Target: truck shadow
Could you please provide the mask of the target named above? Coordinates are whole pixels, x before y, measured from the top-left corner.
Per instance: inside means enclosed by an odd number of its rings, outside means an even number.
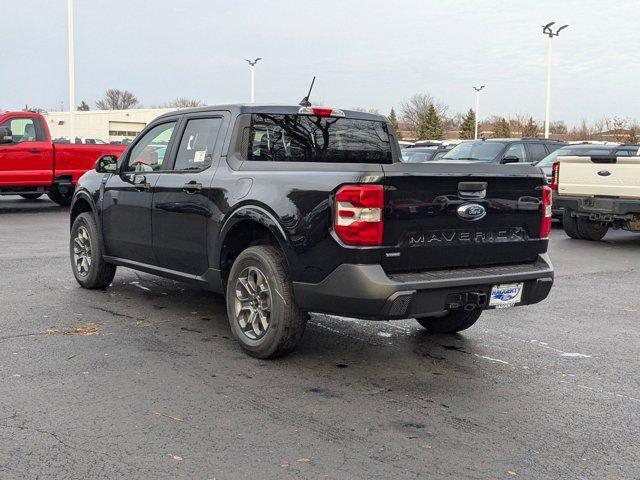
[[[68,210],[68,207],[62,207],[51,201],[46,196],[33,200],[27,200],[17,196],[7,196],[5,197],[0,197],[0,214],[33,213],[58,212]]]

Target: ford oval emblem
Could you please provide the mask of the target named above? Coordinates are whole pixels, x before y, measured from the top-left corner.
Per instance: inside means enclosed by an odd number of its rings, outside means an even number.
[[[473,203],[475,204],[465,204],[458,207],[457,212],[458,216],[466,220],[474,221],[479,220],[486,215],[486,209],[481,205]]]
[[[601,170],[596,173],[600,176],[609,176],[611,173],[607,170]]]

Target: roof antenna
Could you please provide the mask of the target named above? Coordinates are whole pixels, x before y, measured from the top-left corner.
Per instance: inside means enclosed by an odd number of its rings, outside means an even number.
[[[299,104],[300,106],[305,107],[309,107],[312,105],[309,100],[309,99],[315,80],[316,77],[314,76],[311,83],[308,94],[302,100]]]

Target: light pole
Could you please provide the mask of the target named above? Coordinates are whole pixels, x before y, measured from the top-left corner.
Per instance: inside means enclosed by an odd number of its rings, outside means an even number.
[[[480,95],[480,91],[486,87],[482,85],[478,87],[473,87],[476,92],[476,100],[475,121],[475,132],[474,139],[476,139],[477,141],[478,135],[478,128],[479,118],[478,114],[479,108]]]
[[[557,37],[561,31],[570,25],[564,25],[560,27],[554,32],[551,27],[556,23],[554,21],[542,26],[544,35],[548,36],[548,47],[547,70],[547,89],[546,100],[545,123],[545,138],[549,138],[549,123],[550,109],[551,87],[551,77],[552,55],[552,40],[554,36]]]
[[[70,132],[70,142],[75,144],[75,81],[74,58],[74,46],[73,23],[73,0],[68,0],[68,59],[69,81],[69,96],[70,118],[69,122]]]
[[[251,82],[250,85],[250,98],[251,104],[255,102],[254,90],[255,82],[255,65],[262,59],[261,57],[257,57],[252,61],[248,59],[245,59],[248,63],[250,67]]]

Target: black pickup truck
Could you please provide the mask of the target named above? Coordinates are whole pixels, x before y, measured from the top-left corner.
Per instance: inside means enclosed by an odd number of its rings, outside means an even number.
[[[485,309],[537,303],[546,298],[553,283],[553,268],[546,254],[551,216],[551,193],[540,168],[467,162],[403,164],[393,127],[384,116],[320,107],[249,105],[216,106],[178,111],[154,119],[119,158],[105,154],[78,183],[70,212],[71,228],[70,253],[74,276],[84,288],[105,288],[111,283],[118,265],[195,284],[225,295],[231,331],[249,355],[268,359],[291,351],[301,338],[310,311],[381,320],[414,318],[430,332],[451,333],[470,327]]]

